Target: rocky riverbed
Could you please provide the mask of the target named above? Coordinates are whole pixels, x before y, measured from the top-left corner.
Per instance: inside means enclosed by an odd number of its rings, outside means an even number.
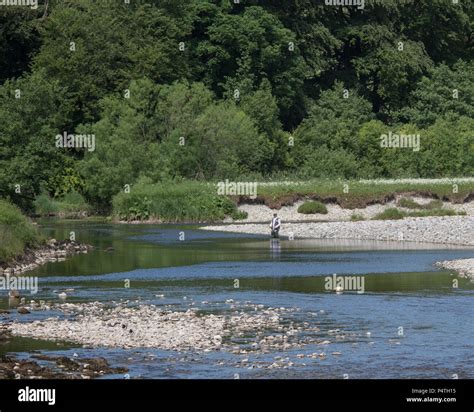
[[[75,241],[67,240],[59,241],[55,239],[50,239],[46,244],[36,249],[27,249],[21,257],[0,266],[0,276],[5,275],[17,275],[34,269],[48,262],[61,261],[72,255],[82,253],[87,253],[94,248],[90,245],[83,244]]]
[[[401,220],[375,220],[352,222],[327,222],[283,223],[280,234],[282,237],[297,238],[326,239],[344,239],[417,242],[469,246],[474,246],[474,216],[444,216],[440,217],[406,218]],[[208,230],[269,235],[268,223],[265,224],[234,224],[215,226],[206,226],[201,229]]]
[[[53,309],[60,311],[61,315],[37,321],[27,322],[13,322],[6,325],[8,332],[15,336],[29,337],[57,341],[67,341],[88,347],[131,348],[152,348],[181,351],[211,351],[224,350],[239,354],[244,349],[250,352],[264,352],[297,348],[309,343],[318,344],[326,341],[319,337],[299,336],[304,331],[317,333],[320,329],[309,324],[298,325],[286,319],[286,312],[296,311],[296,308],[269,308],[250,303],[232,304],[233,308],[227,313],[213,314],[196,310],[178,311],[169,310],[153,305],[130,306],[125,303],[106,304],[98,302],[80,304],[66,303],[55,305]]]

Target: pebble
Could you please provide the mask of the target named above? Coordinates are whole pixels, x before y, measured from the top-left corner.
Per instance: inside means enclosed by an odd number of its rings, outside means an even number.
[[[403,233],[403,242],[419,242],[439,244],[448,244],[468,246],[474,246],[474,216],[468,215],[466,216],[440,216],[409,218],[398,220],[369,220],[353,222],[340,221],[332,222],[312,222],[283,224],[281,233],[282,237],[291,232],[295,238],[326,239],[344,239],[367,240],[400,241],[400,233]],[[235,224],[220,226],[207,226],[201,229],[208,230],[227,231],[232,232],[269,235],[267,224],[252,224]]]

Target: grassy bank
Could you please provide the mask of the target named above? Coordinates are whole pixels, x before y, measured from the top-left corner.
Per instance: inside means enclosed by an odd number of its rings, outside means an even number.
[[[36,229],[32,224],[21,212],[17,207],[4,200],[0,200],[0,264],[8,261],[22,254],[26,247],[33,247],[39,244],[43,240]]]
[[[121,192],[113,198],[113,214],[115,218],[127,221],[137,221],[154,220],[164,222],[217,222],[229,217],[237,219],[246,217],[237,209],[236,204],[251,203],[264,204],[272,208],[278,209],[283,206],[290,205],[301,199],[311,199],[301,208],[300,213],[325,213],[325,203],[336,203],[345,209],[362,208],[375,203],[385,204],[401,195],[426,197],[434,199],[425,205],[418,204],[405,198],[401,199],[400,207],[409,207],[420,210],[409,214],[419,216],[440,215],[449,214],[445,209],[441,210],[442,200],[460,204],[474,198],[474,178],[454,180],[448,179],[422,180],[418,179],[395,181],[344,181],[321,179],[304,182],[258,182],[257,196],[243,195],[218,195],[216,183],[191,181],[173,182],[155,184],[144,182],[132,186],[130,193]]]
[[[218,195],[215,186],[205,183],[188,181],[177,184],[173,183],[150,184],[144,183],[133,186],[130,193],[122,192],[115,196],[113,200],[113,215],[120,220],[132,221],[141,220],[156,220],[164,222],[213,222],[220,221],[228,217],[235,219],[246,217],[237,208],[234,202],[227,196]]]
[[[321,179],[302,182],[292,182],[258,183],[258,197],[254,200],[241,196],[239,201],[244,203],[249,202],[263,203],[272,208],[279,208],[286,205],[291,205],[296,201],[306,197],[326,203],[337,203],[344,208],[361,208],[374,203],[385,203],[394,199],[396,195],[406,194],[415,195],[457,203],[462,203],[474,197],[474,178],[466,178],[464,179],[423,179],[352,181]]]

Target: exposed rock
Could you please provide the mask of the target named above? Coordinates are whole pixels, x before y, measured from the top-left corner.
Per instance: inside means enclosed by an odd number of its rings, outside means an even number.
[[[471,279],[471,281],[474,281],[474,258],[469,259],[460,259],[456,260],[446,261],[437,262],[436,265],[440,267],[458,272],[461,277],[465,277]]]
[[[0,357],[0,379],[87,379],[96,378],[104,375],[111,374],[124,373],[128,371],[126,368],[112,368],[104,358],[76,358],[72,359],[64,356],[51,356],[43,354],[31,355],[31,357],[51,364],[47,366],[42,365],[31,359],[25,360],[21,360],[8,356]],[[83,367],[87,364],[87,368]]]
[[[297,328],[283,321],[282,314],[286,311],[292,311],[292,308],[259,308],[255,305],[243,305],[237,310],[233,310],[231,314],[201,314],[196,310],[188,310],[184,312],[175,312],[151,305],[145,305],[130,307],[123,303],[108,306],[98,302],[80,304],[64,303],[55,305],[55,309],[62,311],[67,317],[55,317],[39,321],[27,322],[16,321],[7,325],[10,332],[14,335],[60,341],[69,341],[92,347],[153,348],[172,350],[189,350],[198,351],[221,350],[235,350],[233,339],[241,343],[244,336],[251,339],[245,349],[237,345],[240,354],[247,351],[284,350],[310,343],[310,340],[299,340],[299,331],[303,328]],[[312,343],[320,341],[313,338]]]
[[[67,257],[81,253],[87,253],[93,249],[93,246],[69,240],[59,241],[55,239],[49,239],[45,245],[37,249],[26,249],[22,256],[0,267],[0,275],[17,275],[34,269],[46,263],[53,261],[63,260]]]

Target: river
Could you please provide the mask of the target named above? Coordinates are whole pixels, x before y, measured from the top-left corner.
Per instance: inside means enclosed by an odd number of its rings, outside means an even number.
[[[193,225],[127,225],[74,221],[42,221],[40,230],[48,236],[65,240],[73,231],[77,240],[95,246],[95,250],[85,255],[78,255],[62,262],[51,262],[27,274],[39,277],[39,292],[33,299],[56,300],[58,291],[73,288],[66,301],[75,302],[128,300],[136,303],[162,305],[181,311],[195,306],[203,313],[228,313],[235,303],[243,302],[293,310],[285,312],[285,322],[316,327],[318,337],[331,342],[325,346],[309,344],[300,348],[262,353],[237,354],[228,351],[180,352],[146,349],[132,350],[82,347],[69,343],[17,338],[0,347],[0,353],[11,352],[25,359],[32,350],[71,356],[74,352],[83,357],[103,356],[114,366],[126,366],[130,372],[126,375],[109,375],[104,378],[347,378],[474,378],[474,283],[433,266],[435,261],[472,257],[473,249],[404,243],[349,241],[282,240],[272,243],[267,237],[204,231]],[[357,275],[364,283],[363,294],[355,291],[334,292],[325,288],[327,275]],[[23,322],[42,319],[52,313],[36,311],[28,315],[12,314],[13,318]],[[288,367],[270,367],[277,359],[291,359]],[[253,336],[242,336],[236,345],[252,345]],[[308,354],[325,352],[325,359],[312,359]],[[0,308],[8,308],[8,300],[2,295]]]

